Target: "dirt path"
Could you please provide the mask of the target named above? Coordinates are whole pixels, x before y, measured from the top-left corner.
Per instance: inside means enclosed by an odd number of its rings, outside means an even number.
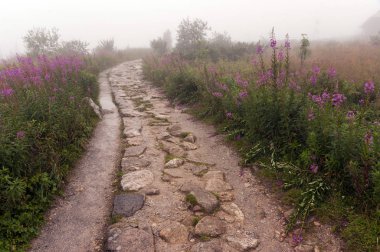
[[[69,176],[63,197],[57,200],[51,211],[47,214],[48,220],[39,237],[32,242],[31,251],[64,252],[100,251],[102,244],[104,232],[108,219],[111,205],[114,175],[119,160],[120,148],[120,118],[116,107],[112,101],[111,91],[106,77],[106,73],[102,73],[99,78],[100,84],[100,103],[103,109],[108,111],[98,125],[89,144],[88,149]]]
[[[314,230],[303,236],[303,241],[299,244],[294,243],[292,235],[285,236],[284,227],[289,211],[281,208],[279,204],[248,170],[241,170],[238,164],[239,159],[235,152],[224,144],[223,136],[215,134],[215,129],[211,126],[195,120],[179,108],[172,108],[161,92],[142,79],[141,61],[133,61],[122,64],[111,70],[109,78],[116,101],[124,123],[124,142],[126,147],[121,164],[120,188],[114,200],[113,211],[113,224],[108,228],[104,251],[155,251],[159,252],[184,251],[198,252],[219,251],[263,251],[268,252],[291,251],[340,251],[340,242],[331,233],[328,227],[315,222]]]

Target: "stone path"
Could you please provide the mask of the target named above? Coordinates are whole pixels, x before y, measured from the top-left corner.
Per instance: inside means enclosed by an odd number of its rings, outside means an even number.
[[[294,244],[291,235],[285,236],[284,225],[286,221],[286,209],[282,209],[279,204],[253,176],[249,171],[242,170],[238,165],[239,158],[223,141],[223,136],[216,135],[213,127],[194,120],[180,109],[171,107],[159,90],[143,79],[141,61],[132,61],[121,64],[109,71],[109,81],[124,124],[123,137],[125,148],[120,166],[120,185],[114,201],[112,222],[107,231],[106,251],[144,251],[171,252],[188,251],[192,252],[225,251],[264,251],[268,252],[291,251],[340,251],[339,241],[332,235],[328,227],[320,225],[316,228],[316,234],[306,235],[302,244]]]

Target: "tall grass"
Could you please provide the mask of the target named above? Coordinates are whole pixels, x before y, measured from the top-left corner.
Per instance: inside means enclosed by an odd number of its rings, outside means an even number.
[[[61,56],[49,57],[41,56],[36,58],[20,57],[13,63],[6,63],[0,71],[0,219],[0,251],[23,251],[28,240],[35,236],[43,220],[43,214],[54,194],[58,192],[60,183],[67,173],[73,163],[80,155],[97,121],[96,117],[83,97],[91,97],[97,100],[98,90],[97,82],[95,76],[85,71],[86,66],[82,58],[76,57]]]

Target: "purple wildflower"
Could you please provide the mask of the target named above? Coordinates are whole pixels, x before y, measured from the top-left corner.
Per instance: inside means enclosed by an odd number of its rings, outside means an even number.
[[[284,47],[288,49],[292,48],[290,46],[290,42],[288,38],[285,40],[285,44]]]
[[[277,44],[277,42],[275,38],[271,38],[270,41],[270,46],[273,48],[275,48]]]
[[[327,73],[330,78],[334,78],[336,75],[336,70],[332,67],[329,68]]]
[[[247,97],[248,96],[248,92],[245,90],[241,91],[239,94],[239,98],[243,99]]]
[[[324,104],[324,102],[321,96],[319,95],[311,95],[309,92],[309,97],[310,97],[312,101],[320,106],[323,106]]]
[[[316,66],[313,66],[312,71],[315,75],[318,75],[319,74],[321,70],[320,67]]]
[[[214,97],[218,97],[219,98],[223,97],[223,94],[219,92],[212,92],[212,94]]]
[[[350,111],[352,110],[348,111],[346,116],[348,120],[353,120],[355,117],[355,111]]]
[[[292,236],[292,239],[293,243],[298,245],[299,244],[303,241],[303,238],[301,234],[295,234],[295,232]]]
[[[223,83],[218,82],[217,81],[215,85],[219,88],[225,91],[228,91],[229,90],[227,85]]]
[[[233,114],[230,112],[226,112],[226,116],[228,119],[232,119],[233,118]]]
[[[315,174],[316,173],[318,172],[318,168],[319,168],[317,164],[316,163],[312,163],[314,164],[311,164],[310,168],[309,168],[311,172]]]
[[[12,88],[8,87],[5,88],[0,91],[0,94],[5,97],[8,97],[13,95],[14,91]]]
[[[315,115],[314,111],[310,110],[312,111],[309,111],[308,116],[308,121],[313,121],[315,119]]]
[[[366,145],[372,145],[373,143],[373,136],[371,131],[369,131],[365,134],[364,138],[364,142],[365,140]]]
[[[236,84],[244,88],[248,87],[248,81],[243,79],[240,74],[241,73],[237,73],[235,78],[235,82],[238,83]]]
[[[375,86],[373,81],[368,81],[370,82],[366,82],[364,85],[364,92],[367,94],[373,93],[375,90]]]
[[[261,53],[262,55],[264,51],[262,46],[259,44],[256,46],[256,53],[260,55]]]
[[[18,131],[16,134],[17,139],[23,139],[25,136],[25,131]]]
[[[278,54],[278,59],[279,61],[283,61],[285,57],[284,56],[284,52],[281,50]]]
[[[333,93],[332,102],[333,106],[339,107],[347,98],[342,94],[340,93],[335,93],[334,95]]]
[[[317,76],[313,74],[310,78],[310,81],[313,86],[315,86],[317,82]]]

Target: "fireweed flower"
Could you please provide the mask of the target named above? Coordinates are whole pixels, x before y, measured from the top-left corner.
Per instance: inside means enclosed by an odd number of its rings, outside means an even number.
[[[318,172],[318,168],[319,168],[317,164],[316,163],[312,163],[314,164],[311,164],[309,169],[310,169],[311,172],[315,174],[316,173]]]
[[[364,92],[367,94],[373,93],[375,90],[375,86],[373,81],[368,81],[370,82],[366,82],[364,85]]]
[[[248,96],[248,92],[245,90],[241,91],[239,94],[239,98],[242,99],[246,98]]]
[[[237,75],[236,73],[235,81],[239,86],[244,88],[248,87],[248,81],[243,79],[239,73]]]
[[[350,110],[351,111],[348,111],[346,116],[348,120],[353,120],[355,117],[355,112]]]
[[[277,42],[275,38],[271,38],[270,41],[270,46],[273,48],[275,48],[277,44]]]
[[[23,139],[25,136],[25,131],[18,131],[16,134],[17,139]]]
[[[217,81],[215,85],[219,88],[225,91],[228,91],[229,89],[227,85],[223,83],[218,82]]]
[[[290,42],[288,38],[285,40],[285,44],[284,47],[288,49],[292,48],[290,46]]]
[[[315,119],[315,115],[314,111],[310,110],[308,114],[308,121],[313,121]]]
[[[373,136],[371,131],[369,131],[365,134],[364,138],[365,144],[368,145],[372,145],[373,143]]]
[[[320,67],[316,66],[313,66],[312,71],[315,75],[318,75],[319,74],[321,70]]]
[[[315,86],[317,82],[317,76],[313,74],[310,78],[310,81],[313,86]]]
[[[226,112],[226,116],[228,119],[232,119],[233,118],[233,114],[230,112]]]
[[[258,55],[263,54],[264,51],[262,46],[259,44],[256,46],[256,54],[260,54]]]
[[[361,105],[361,106],[365,104],[365,100],[364,99],[360,99],[359,101],[359,105]]]
[[[321,96],[319,95],[313,95],[309,93],[308,95],[311,100],[315,103],[320,106],[323,106],[324,104],[324,102]]]
[[[324,91],[321,96],[321,97],[324,102],[328,102],[326,101],[330,100],[330,94],[326,91]]]
[[[336,70],[332,67],[329,68],[327,73],[330,78],[334,78],[336,75]]]
[[[212,95],[215,97],[219,98],[223,97],[223,94],[219,92],[212,92]]]
[[[0,91],[0,94],[5,97],[9,97],[13,95],[14,91],[12,88],[8,87],[5,88]]]
[[[334,93],[336,94],[333,94],[332,101],[333,106],[339,107],[347,98],[342,94],[338,93]]]
[[[279,61],[283,61],[285,57],[284,56],[284,52],[281,50],[278,54],[278,59]]]
[[[293,233],[292,238],[293,243],[298,245],[299,244],[303,241],[303,238],[301,234],[294,234]]]

